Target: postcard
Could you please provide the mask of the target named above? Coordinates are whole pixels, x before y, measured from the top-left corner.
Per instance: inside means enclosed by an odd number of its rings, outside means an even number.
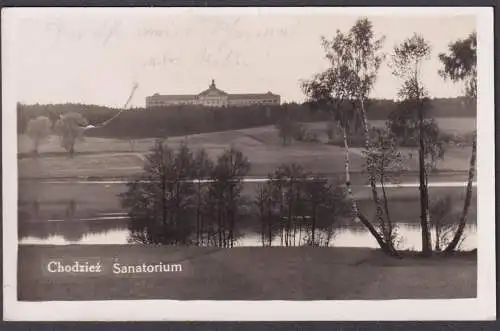
[[[24,321],[126,321],[169,320],[193,321],[384,320],[495,320],[495,238],[493,12],[491,8],[6,8],[2,13],[4,319]]]

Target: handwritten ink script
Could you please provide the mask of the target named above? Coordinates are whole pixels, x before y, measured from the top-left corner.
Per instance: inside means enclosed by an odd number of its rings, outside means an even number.
[[[207,17],[196,17],[196,20],[189,21],[179,20],[179,22],[170,21],[159,27],[150,26],[135,28],[119,19],[108,20],[97,23],[80,21],[75,23],[63,18],[59,18],[48,21],[41,21],[44,29],[49,32],[49,41],[54,45],[63,45],[69,42],[77,42],[90,41],[104,47],[115,41],[131,43],[139,43],[142,39],[157,50],[155,55],[148,53],[148,47],[144,47],[141,63],[144,68],[156,68],[177,65],[184,61],[200,63],[212,66],[248,66],[248,61],[244,55],[244,51],[238,51],[233,47],[228,45],[228,41],[234,40],[244,45],[247,41],[255,39],[264,39],[274,43],[273,39],[286,38],[290,33],[289,28],[294,28],[298,26],[261,27],[253,22],[243,24],[240,17],[230,20],[224,20]],[[205,47],[186,55],[182,50],[183,46],[190,43],[189,50],[194,44],[207,45]],[[174,54],[169,50],[163,52],[157,48],[172,48],[172,42],[180,44],[175,47],[178,54]]]
[[[85,40],[92,40],[103,46],[108,44],[112,38],[116,37],[119,34],[122,24],[121,20],[106,21],[94,27],[91,26],[82,28],[83,27],[76,27],[72,26],[61,19],[53,20],[45,23],[45,28],[53,38],[52,40],[53,44],[70,41],[77,42]]]
[[[262,27],[248,20],[245,28],[241,17],[237,17],[233,19],[226,19],[222,20],[208,16],[199,16],[191,22],[183,22],[182,27],[175,28],[171,25],[160,27],[145,27],[139,30],[137,35],[142,38],[183,38],[192,36],[196,34],[208,35],[211,39],[222,38],[240,38],[244,39],[263,38],[279,38],[287,36],[289,32],[288,27]]]
[[[258,38],[278,38],[288,36],[288,30],[285,28],[268,28],[250,31],[242,29],[238,29],[208,28],[203,31],[212,38],[220,37],[249,39]],[[165,28],[155,28],[147,27],[138,31],[137,36],[141,38],[184,38],[192,36],[194,34],[200,32],[192,28],[177,29]]]
[[[239,53],[229,48],[212,50],[205,48],[201,52],[197,53],[192,57],[173,56],[168,54],[163,54],[149,57],[143,62],[143,66],[147,68],[154,68],[163,67],[180,64],[183,62],[199,63],[212,66],[226,66],[230,65],[241,66],[248,66],[248,61]]]

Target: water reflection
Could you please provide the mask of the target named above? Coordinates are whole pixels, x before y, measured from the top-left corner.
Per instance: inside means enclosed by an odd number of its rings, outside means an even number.
[[[110,219],[105,221],[99,220],[70,220],[66,221],[60,220],[47,221],[19,222],[18,231],[20,238],[33,237],[31,238],[45,239],[47,244],[51,244],[49,238],[60,237],[68,242],[79,243],[85,237],[96,235],[105,237],[110,231],[116,230],[128,232],[127,230],[127,223],[122,219]]]
[[[72,220],[77,219],[85,215],[83,210],[79,210],[79,205],[75,199],[62,199],[55,201],[46,201],[40,202],[39,200],[29,201],[19,201],[18,212],[18,217],[19,221],[29,221],[41,219],[57,219]]]
[[[350,226],[337,229],[330,243],[330,246],[339,247],[363,247],[378,248],[377,242],[368,231],[361,227],[355,226]],[[398,245],[398,249],[405,250],[405,249],[416,250],[421,250],[421,232],[420,227],[416,224],[399,223],[399,232],[401,239]],[[476,239],[477,227],[474,225],[467,225],[464,234],[462,243],[459,248],[462,250],[469,250],[477,248],[477,237]],[[261,246],[259,235],[249,234],[242,239],[239,244],[241,246]],[[279,240],[275,240],[272,245],[280,245]],[[432,233],[432,239],[435,243],[435,235]]]
[[[70,244],[128,244],[129,234],[129,220],[126,213],[116,208],[105,210],[102,206],[73,199],[63,199],[59,197],[51,201],[27,200],[20,199],[18,217],[18,237],[21,244],[65,245]],[[338,226],[328,246],[357,247],[377,247],[377,243],[361,223],[350,223]],[[421,250],[421,231],[418,223],[399,223],[399,232],[401,239],[397,248]],[[242,219],[240,223],[241,227],[237,246],[262,246],[260,232],[260,225],[249,219]],[[470,224],[465,229],[464,240],[460,248],[467,250],[477,248],[476,225]],[[403,216],[412,217],[404,212],[415,209],[405,206],[394,210],[396,210],[399,217]],[[276,246],[281,244],[279,236],[271,243]],[[436,235],[433,228],[431,234],[434,243]],[[398,206],[402,204],[402,199],[397,199]],[[471,219],[475,219],[475,209]],[[106,201],[106,206],[112,205]]]
[[[55,234],[45,238],[41,238],[37,236],[30,236],[22,237],[19,244],[42,245],[68,245],[72,244],[85,245],[99,245],[108,244],[112,245],[121,244],[127,244],[127,240],[129,235],[127,230],[121,229],[116,229],[103,232],[89,233],[82,236],[77,240],[75,241],[66,236]]]
[[[64,243],[79,243],[83,241],[88,237],[97,236],[105,237],[111,231],[119,230],[120,231],[127,229],[128,218],[125,212],[95,212],[91,210],[86,210],[73,199],[65,200],[61,199],[56,201],[45,201],[41,204],[38,200],[30,201],[20,201],[18,212],[18,236],[24,242],[29,238],[30,242],[36,241],[45,244],[53,244],[53,242]]]
[[[128,244],[129,233],[126,221],[122,220],[109,220],[96,222],[40,222],[34,226],[20,227],[20,244],[46,244],[50,245],[87,244]],[[360,226],[337,228],[329,246],[342,247],[367,247],[378,248],[377,243],[370,233]],[[398,225],[401,238],[398,249],[406,249],[421,250],[421,230],[417,224],[402,224]],[[477,227],[473,225],[468,225],[465,230],[462,244],[459,249],[468,250],[477,248]],[[237,241],[237,246],[262,246],[260,234],[247,232]],[[272,245],[280,245],[279,238],[276,238]],[[435,235],[432,233],[432,240],[435,241]]]

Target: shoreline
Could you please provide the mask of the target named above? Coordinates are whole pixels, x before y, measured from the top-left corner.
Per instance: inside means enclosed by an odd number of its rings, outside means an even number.
[[[100,176],[99,175],[85,176],[35,176],[31,177],[25,176],[19,176],[17,181],[34,181],[38,182],[51,181],[66,182],[71,183],[77,181],[102,182],[132,180],[140,177],[141,173],[139,171],[136,175],[130,175]],[[450,177],[457,176],[464,176],[464,181],[467,181],[468,171],[446,170],[438,170],[430,174],[430,178],[438,176]],[[317,173],[317,175],[323,176],[327,178],[344,177],[346,173],[338,171],[340,172]],[[350,171],[351,176],[358,176],[361,178],[366,179],[366,173],[359,171]],[[252,174],[245,177],[245,178],[254,179],[265,178],[268,174]],[[419,176],[417,171],[409,171],[402,175],[401,176],[402,178]]]
[[[333,246],[328,247],[296,246],[291,246],[287,247],[283,246],[268,246],[264,247],[258,246],[235,246],[231,248],[205,247],[189,246],[157,245],[151,245],[137,244],[133,245],[127,244],[90,244],[86,245],[78,244],[56,245],[44,244],[22,244],[18,243],[18,246],[46,249],[53,248],[58,250],[69,247],[72,248],[91,247],[90,250],[107,249],[113,250],[121,248],[146,249],[175,250],[177,251],[182,249],[189,250],[223,250],[227,251],[236,250],[251,250],[256,249],[273,250],[299,250],[303,249],[308,250],[328,250],[359,251],[367,251],[378,254],[379,253],[383,253],[380,248],[362,247],[355,247]],[[470,258],[477,253],[477,248],[476,249],[458,251],[446,256],[442,254],[438,253],[433,254],[432,258],[441,258],[462,257],[462,256]],[[405,258],[420,258],[417,254],[421,251],[405,249],[399,251],[403,253]]]

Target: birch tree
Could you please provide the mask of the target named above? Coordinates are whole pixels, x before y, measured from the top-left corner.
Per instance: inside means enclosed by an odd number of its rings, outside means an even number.
[[[472,32],[467,38],[455,41],[448,46],[448,53],[440,53],[439,58],[443,65],[443,67],[440,71],[441,76],[454,82],[463,82],[465,85],[465,95],[469,98],[469,102],[477,102],[477,42],[476,33]],[[458,228],[453,238],[444,251],[447,253],[454,251],[459,243],[463,234],[467,220],[467,216],[470,206],[472,198],[472,187],[476,169],[477,139],[477,133],[474,132],[472,144],[472,148],[470,160],[466,193],[463,209],[461,214]]]
[[[388,225],[389,220],[384,217],[382,199],[379,198],[379,193],[376,185],[377,175],[377,167],[372,161],[375,159],[368,157],[375,152],[370,133],[370,128],[367,115],[367,102],[377,77],[380,66],[385,56],[381,51],[382,46],[385,38],[376,39],[373,30],[373,24],[366,18],[360,18],[350,30],[350,37],[352,41],[352,45],[347,53],[346,58],[353,73],[354,80],[350,90],[351,101],[358,112],[359,112],[365,140],[365,152],[368,156],[365,163],[372,195],[373,201],[376,207],[376,222],[379,226],[383,238],[389,251],[394,254],[392,227]]]
[[[427,93],[422,83],[421,72],[423,61],[429,58],[431,47],[423,37],[415,33],[412,37],[406,39],[399,45],[395,47],[392,58],[393,70],[393,74],[397,77],[402,79],[403,83],[398,94],[401,99],[407,101],[407,105],[416,111],[418,115],[419,174],[420,206],[421,217],[420,221],[422,230],[422,251],[423,255],[427,256],[432,254],[431,241],[429,223],[429,198],[427,182],[427,177],[425,157],[426,147],[424,133],[424,115],[427,99]]]
[[[375,181],[381,189],[382,193],[381,203],[382,202],[385,221],[381,230],[384,234],[384,237],[391,245],[395,250],[394,243],[398,240],[396,230],[397,226],[391,217],[389,206],[389,199],[386,188],[388,182],[396,183],[399,179],[399,176],[403,174],[406,170],[404,163],[404,159],[398,148],[397,140],[387,124],[387,128],[370,128],[370,137],[372,151],[366,152],[366,163],[371,165]]]
[[[394,253],[394,249],[383,232],[378,231],[372,222],[365,217],[360,211],[356,200],[352,192],[350,176],[351,168],[349,156],[349,148],[347,136],[348,132],[352,132],[354,127],[360,123],[363,127],[365,138],[365,148],[371,152],[371,146],[369,134],[369,127],[366,112],[366,102],[375,82],[383,57],[380,51],[384,39],[375,39],[371,22],[366,18],[360,18],[346,34],[338,30],[333,40],[322,39],[322,43],[326,53],[326,57],[330,65],[328,69],[314,76],[312,80],[306,81],[303,85],[304,92],[312,105],[328,111],[341,128],[344,145],[345,165],[345,183],[347,195],[352,204],[352,211],[354,219],[359,219],[374,237],[381,248],[388,253]],[[377,220],[380,224],[384,223],[381,206],[375,182],[374,168],[368,164],[368,170],[373,199],[377,207]]]

